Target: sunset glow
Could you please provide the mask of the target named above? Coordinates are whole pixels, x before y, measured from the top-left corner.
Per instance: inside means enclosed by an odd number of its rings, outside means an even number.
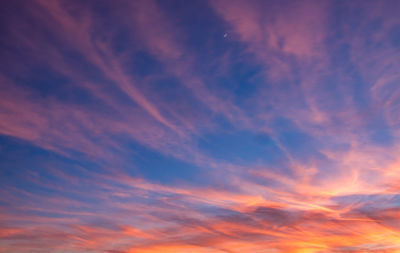
[[[357,1],[253,0],[5,0],[0,3],[0,89],[0,253],[285,253],[368,252],[400,253],[400,0]]]

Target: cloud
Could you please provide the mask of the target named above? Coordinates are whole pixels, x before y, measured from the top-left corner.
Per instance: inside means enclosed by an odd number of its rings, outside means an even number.
[[[186,3],[155,1],[76,2],[36,0],[28,3],[17,1],[6,4],[1,27],[0,51],[4,57],[0,77],[0,252],[230,252],[399,252],[399,151],[398,26],[398,5],[395,1],[346,3],[330,1],[218,1]]]

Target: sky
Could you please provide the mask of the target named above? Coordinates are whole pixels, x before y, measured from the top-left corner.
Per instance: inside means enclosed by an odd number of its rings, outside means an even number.
[[[263,0],[91,0],[84,1],[56,0],[15,0],[0,2],[0,253],[324,253],[328,252],[365,253],[400,253],[400,0],[311,1]]]

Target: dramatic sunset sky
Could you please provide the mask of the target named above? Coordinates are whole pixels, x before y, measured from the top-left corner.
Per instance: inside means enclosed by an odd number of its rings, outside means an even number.
[[[400,1],[241,0],[2,0],[0,7],[0,253],[261,253],[400,252]]]

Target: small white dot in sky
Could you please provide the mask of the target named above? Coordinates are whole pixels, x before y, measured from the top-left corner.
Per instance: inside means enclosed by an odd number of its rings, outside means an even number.
[[[223,37],[225,38],[229,35],[227,33],[224,33]]]

